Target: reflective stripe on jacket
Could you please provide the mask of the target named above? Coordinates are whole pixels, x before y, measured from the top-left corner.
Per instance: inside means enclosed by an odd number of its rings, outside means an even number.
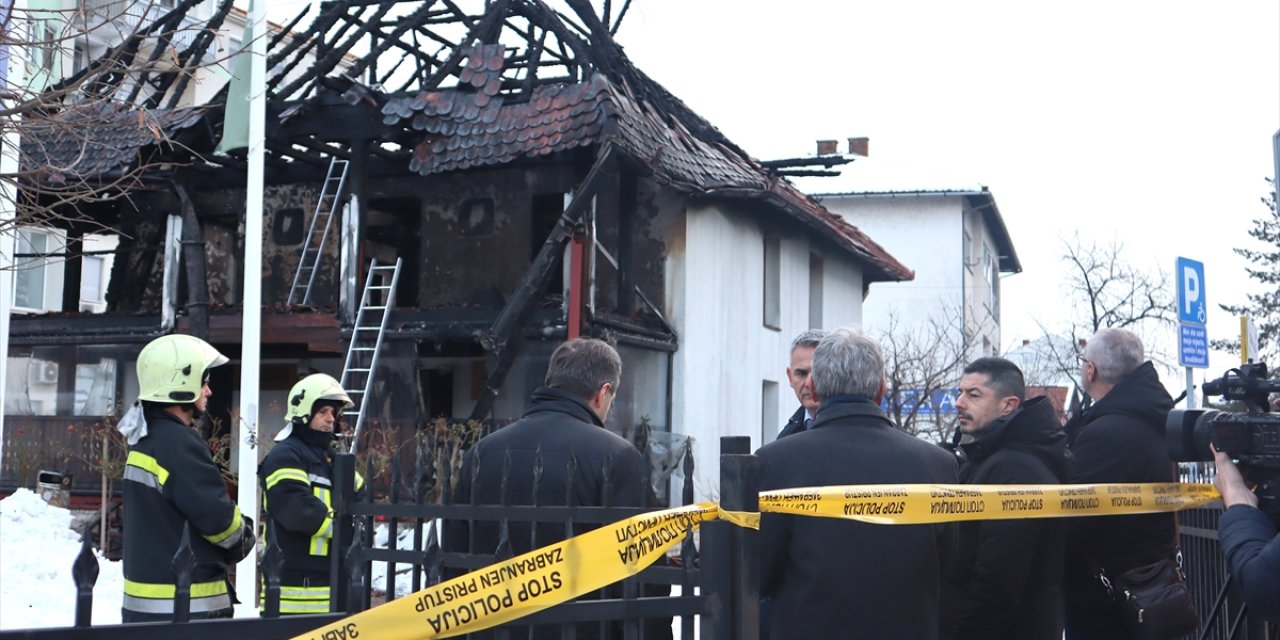
[[[123,477],[125,539],[123,565],[125,584],[124,610],[153,614],[172,614],[176,581],[171,564],[187,527],[191,530],[190,546],[196,562],[192,574],[191,613],[198,614],[230,609],[231,603],[226,580],[229,556],[237,555],[246,532],[240,511],[228,495],[227,487],[209,452],[207,444],[196,431],[165,412],[152,410],[147,413],[149,433],[129,450]]]

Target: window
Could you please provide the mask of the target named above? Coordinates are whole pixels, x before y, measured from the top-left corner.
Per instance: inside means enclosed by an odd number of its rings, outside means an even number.
[[[811,253],[809,268],[809,319],[808,328],[823,328],[823,261],[820,255]]]
[[[37,258],[26,257],[15,260],[14,294],[13,306],[28,309],[43,310],[45,290],[44,282],[45,270],[44,260]],[[48,236],[44,233],[27,230],[19,230],[18,253],[46,253],[48,246]]]
[[[74,393],[74,414],[95,416],[112,414],[115,405],[117,385],[116,374],[116,360],[112,358],[103,358],[93,364],[77,364]]]
[[[781,306],[780,302],[781,280],[780,269],[781,271],[780,241],[778,237],[765,236],[763,242],[763,325],[772,329],[780,329]]]
[[[81,311],[88,310],[95,310],[97,306],[105,302],[104,293],[105,258],[98,256],[84,256],[82,260],[82,274],[80,300],[81,304]]]
[[[779,386],[777,382],[763,379],[762,383],[761,406],[761,445],[770,443],[775,440],[781,426],[778,422],[779,418]]]

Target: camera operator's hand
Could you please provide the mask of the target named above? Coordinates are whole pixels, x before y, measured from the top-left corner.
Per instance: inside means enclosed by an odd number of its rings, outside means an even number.
[[[1222,497],[1224,506],[1228,508],[1237,504],[1245,504],[1256,508],[1258,504],[1258,498],[1248,487],[1238,468],[1232,461],[1229,455],[1218,451],[1210,445],[1215,457],[1217,471],[1214,483]]]

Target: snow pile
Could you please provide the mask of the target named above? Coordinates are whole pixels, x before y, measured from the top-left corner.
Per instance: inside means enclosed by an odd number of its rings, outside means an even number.
[[[72,576],[72,565],[81,548],[79,537],[70,527],[72,518],[69,510],[48,505],[35,493],[27,489],[18,489],[14,494],[0,501],[0,629],[15,629],[72,626],[74,622],[76,590]],[[111,562],[98,555],[99,575],[94,587],[93,624],[119,624],[123,587],[122,568],[120,562]]]
[[[402,523],[398,526],[395,546],[389,546],[389,527],[383,523],[376,526],[374,536],[374,547],[410,550],[414,550],[414,527],[410,524]],[[405,597],[411,593],[413,565],[396,562],[394,570],[396,574],[396,598]],[[379,591],[386,592],[387,562],[374,562],[370,573],[372,587]],[[436,526],[437,541],[440,534],[440,520],[422,524],[422,538],[424,545],[428,535],[428,527]]]

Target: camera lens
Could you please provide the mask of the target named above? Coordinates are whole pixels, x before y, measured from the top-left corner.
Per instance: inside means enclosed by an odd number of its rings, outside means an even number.
[[[1213,457],[1210,447],[1212,440],[1212,422],[1219,412],[1207,410],[1171,410],[1166,421],[1166,441],[1170,458],[1175,461],[1186,462],[1211,461]]]

